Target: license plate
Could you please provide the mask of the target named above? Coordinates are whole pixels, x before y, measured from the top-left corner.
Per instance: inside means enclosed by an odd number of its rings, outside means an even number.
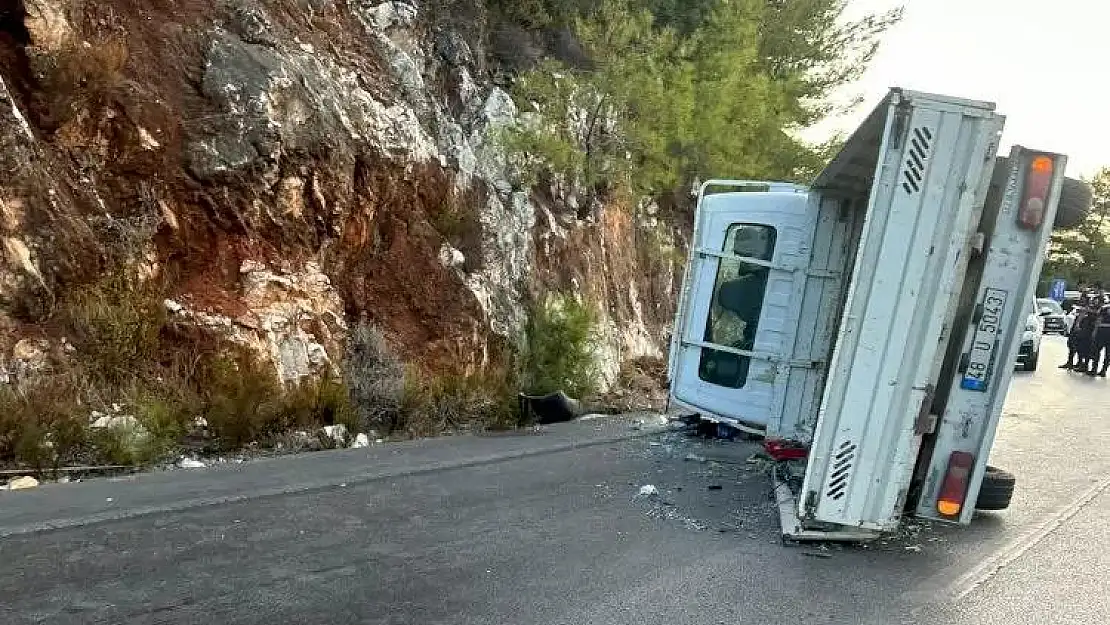
[[[987,288],[982,304],[982,313],[976,327],[970,351],[967,358],[967,365],[961,384],[962,389],[986,393],[995,364],[994,360],[997,352],[1001,328],[1009,292],[999,289]]]

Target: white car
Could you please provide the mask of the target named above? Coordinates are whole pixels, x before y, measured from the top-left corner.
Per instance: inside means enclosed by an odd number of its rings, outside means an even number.
[[[1018,355],[1018,364],[1022,370],[1030,372],[1037,370],[1039,359],[1041,340],[1044,330],[1043,320],[1034,302],[1027,318]]]

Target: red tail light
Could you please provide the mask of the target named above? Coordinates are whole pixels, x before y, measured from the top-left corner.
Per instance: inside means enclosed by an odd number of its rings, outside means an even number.
[[[937,510],[941,515],[951,517],[958,516],[963,507],[974,462],[973,456],[966,452],[953,452],[949,459],[948,465],[937,500]]]
[[[1043,221],[1045,209],[1047,203],[1054,171],[1054,161],[1050,156],[1034,156],[1030,164],[1026,179],[1024,192],[1018,218],[1019,224],[1023,227],[1029,229],[1037,229]]]

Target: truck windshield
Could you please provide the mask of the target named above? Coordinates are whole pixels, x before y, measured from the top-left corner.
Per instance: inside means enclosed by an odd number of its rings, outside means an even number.
[[[767,267],[732,258],[722,258],[719,262],[711,309],[705,332],[705,342],[743,350],[753,349],[769,271]],[[722,251],[729,252],[742,257],[770,262],[773,257],[777,236],[776,230],[771,226],[755,224],[733,224],[728,229]],[[703,381],[737,390],[745,385],[750,363],[750,357],[706,348],[702,353],[698,375]]]

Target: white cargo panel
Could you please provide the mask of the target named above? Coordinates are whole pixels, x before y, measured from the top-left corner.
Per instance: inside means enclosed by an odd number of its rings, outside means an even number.
[[[945,351],[947,335],[959,296],[970,240],[977,224],[990,175],[996,143],[1004,121],[991,104],[895,90],[874,115],[883,127],[863,231],[822,399],[798,510],[801,519],[886,531],[897,526],[920,441],[914,425],[922,408],[928,406]],[[842,153],[816,182],[815,189],[835,189],[852,162],[853,136]]]
[[[969,309],[957,322],[958,345],[953,345],[949,352],[953,362],[940,386],[939,419],[931,444],[929,464],[923,476],[922,493],[916,509],[916,515],[944,522],[970,523],[1013,372],[1024,329],[1049,240],[1064,178],[1066,159],[1063,155],[1033,151],[1016,146],[1012,149],[1004,175],[999,177],[999,199],[989,202],[984,217],[983,232],[986,244],[981,257],[973,262],[965,296],[965,307]],[[1021,200],[1031,162],[1035,157],[1049,157],[1053,163],[1052,182],[1040,227],[1022,228],[1018,222]],[[938,494],[951,456],[955,451],[970,454],[974,460],[965,501],[955,518],[944,516],[937,511]]]

